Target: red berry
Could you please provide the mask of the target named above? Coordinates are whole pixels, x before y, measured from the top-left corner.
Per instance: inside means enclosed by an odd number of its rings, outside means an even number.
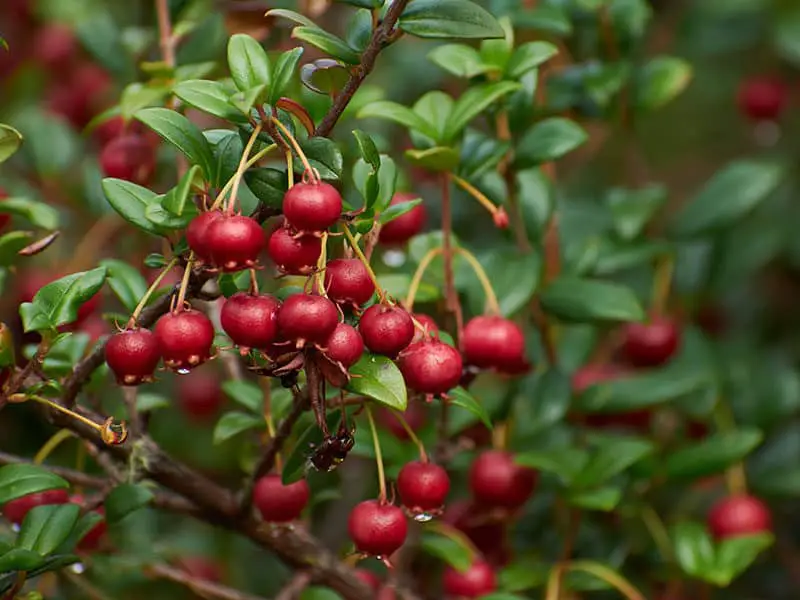
[[[56,71],[66,68],[75,56],[78,50],[78,43],[71,29],[63,24],[52,23],[41,28],[35,37],[32,45],[34,50],[33,58],[47,69]]]
[[[323,182],[316,183],[298,183],[286,192],[283,201],[283,213],[286,220],[295,230],[303,232],[318,232],[326,230],[339,220],[342,210],[342,198],[338,191],[330,184]]]
[[[168,313],[161,317],[156,324],[154,332],[159,341],[165,366],[181,373],[187,373],[207,360],[210,356],[215,333],[213,325],[206,315],[196,310],[191,309],[177,312]]]
[[[743,114],[749,118],[756,121],[766,120],[773,121],[778,119],[785,108],[788,97],[787,87],[782,81],[768,77],[758,77],[744,81],[740,86],[737,99],[739,107]]]
[[[427,415],[426,404],[419,402],[412,402],[410,399],[406,410],[403,415],[406,423],[412,431],[416,432],[422,428],[426,421]],[[385,427],[399,440],[406,441],[410,439],[407,432],[392,411],[388,410],[383,410],[378,413],[381,424]]]
[[[449,504],[443,517],[443,521],[464,533],[482,554],[493,564],[502,564],[506,561],[508,554],[506,540],[505,521],[488,518],[489,512],[486,507],[476,506],[473,502],[462,500]]]
[[[4,229],[11,221],[11,215],[6,213],[0,213],[0,230]],[[0,201],[1,201],[9,197],[8,193],[4,189],[0,188]]]
[[[148,185],[152,178],[156,167],[156,158],[153,149],[144,137],[136,134],[126,134],[111,141],[102,150],[99,158],[101,169],[105,176],[125,180],[141,185]]]
[[[760,499],[747,495],[739,495],[724,498],[714,505],[708,515],[708,526],[713,536],[718,539],[725,539],[739,536],[772,531],[772,517],[766,505]]]
[[[257,262],[259,253],[264,249],[265,243],[264,233],[259,223],[250,217],[238,215],[224,216],[215,220],[209,225],[205,240],[210,250],[213,262],[224,270],[230,272],[252,267]]]
[[[220,319],[222,328],[231,339],[245,354],[249,348],[264,349],[268,348],[277,337],[277,316],[280,306],[280,302],[272,296],[264,294],[260,295],[255,295],[243,292],[238,292],[226,300],[221,308]]]
[[[507,452],[496,450],[490,450],[482,453],[473,461],[469,474],[469,483],[472,494],[477,502],[488,507],[497,507],[514,510],[520,507],[526,502],[533,492],[538,478],[537,472],[532,469],[515,464],[513,455]]]
[[[363,354],[364,348],[363,339],[356,329],[345,323],[337,323],[336,327],[333,332],[328,338],[324,345],[326,356],[333,361],[338,362],[347,369],[358,361]]]
[[[373,591],[377,592],[381,588],[382,584],[381,580],[377,575],[370,571],[363,569],[356,569],[356,576],[360,579],[370,587]]]
[[[381,227],[379,235],[379,240],[382,244],[389,245],[398,245],[403,244],[422,231],[426,218],[426,210],[421,202],[409,211],[386,224]],[[391,202],[390,206],[410,201],[419,197],[417,194],[407,193],[396,193]]]
[[[176,566],[189,575],[194,578],[206,581],[217,583],[222,580],[222,575],[221,570],[218,564],[209,558],[201,556],[192,556],[188,557],[181,557],[176,562]]]
[[[223,217],[222,211],[213,210],[205,212],[192,219],[186,230],[186,237],[188,245],[198,258],[207,263],[211,263],[211,248],[208,241],[208,233],[212,224]]]
[[[2,508],[3,515],[9,522],[20,525],[28,512],[35,507],[45,505],[66,504],[69,500],[69,494],[67,490],[61,489],[53,489],[45,491],[29,494],[8,502]]]
[[[375,290],[375,286],[365,265],[358,259],[335,259],[327,263],[325,273],[325,284],[329,298],[338,303],[355,305],[359,306],[369,301]]]
[[[507,319],[497,316],[480,316],[472,319],[466,324],[463,334],[463,345],[464,357],[467,363],[482,368],[494,368],[503,373],[524,361],[525,347],[525,341],[523,333],[519,326]]]
[[[219,377],[214,374],[202,370],[194,372],[179,380],[177,386],[179,404],[184,414],[194,420],[202,422],[212,418],[217,414],[223,401]]]
[[[459,384],[462,376],[463,365],[460,353],[453,347],[436,339],[431,339],[420,342],[414,342],[399,355],[398,365],[408,387],[416,392],[432,395],[444,394]]]
[[[321,239],[310,235],[297,235],[286,227],[279,227],[270,235],[268,245],[268,254],[272,260],[283,273],[294,275],[306,275],[312,272],[317,265],[322,246]]]
[[[398,476],[397,487],[401,500],[407,511],[419,521],[429,520],[432,514],[440,513],[450,488],[450,481],[446,470],[440,466],[431,463],[414,461],[403,466]]]
[[[108,339],[105,346],[105,359],[110,369],[114,374],[119,384],[129,386],[138,385],[146,381],[150,381],[161,357],[161,349],[158,337],[149,330],[136,328],[138,329],[125,330],[115,334]]]
[[[625,326],[622,349],[628,361],[636,367],[655,367],[663,364],[670,360],[678,348],[680,341],[680,332],[678,324],[673,320],[666,318],[654,318],[648,323],[630,323]]]
[[[413,340],[414,342],[421,341],[426,337],[424,333],[431,334],[435,334],[439,332],[439,328],[437,323],[431,316],[420,313],[413,313],[413,318],[425,329],[425,333],[418,328],[415,328],[415,332]]]
[[[103,518],[80,539],[75,549],[80,552],[91,552],[97,549],[105,536],[107,531],[107,522]],[[73,495],[69,501],[75,504],[82,505],[84,501],[83,497],[79,495]],[[104,509],[102,507],[95,509],[96,514],[104,515]]]
[[[497,583],[494,571],[489,564],[480,560],[475,560],[466,572],[461,572],[449,566],[445,568],[443,579],[443,587],[446,595],[461,598],[477,598],[491,593],[496,590]]]
[[[92,132],[93,137],[102,148],[115,139],[124,135],[128,126],[124,119],[121,115],[117,115],[97,125]]]
[[[375,353],[393,357],[398,354],[410,344],[414,336],[414,324],[408,312],[400,307],[376,304],[370,307],[363,313],[359,325],[359,330],[364,340],[365,346]]]
[[[358,551],[375,556],[387,557],[391,555],[402,546],[406,538],[408,527],[405,515],[401,509],[390,504],[382,504],[376,500],[368,500],[357,504],[350,513],[348,521],[348,532]]]
[[[283,485],[280,475],[268,475],[258,480],[254,489],[253,503],[265,521],[272,522],[288,522],[298,519],[309,501],[310,495],[310,490],[306,481],[302,479],[287,485]]]
[[[321,296],[300,293],[288,297],[279,310],[277,320],[279,332],[284,339],[294,341],[299,348],[308,343],[315,344],[324,344],[329,337],[334,331],[339,320],[339,314],[334,304],[326,298]]]

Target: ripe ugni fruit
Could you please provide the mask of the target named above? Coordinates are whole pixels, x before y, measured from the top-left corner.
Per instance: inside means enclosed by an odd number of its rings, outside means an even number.
[[[522,506],[529,498],[533,492],[538,478],[537,472],[532,469],[518,465],[514,461],[513,455],[507,452],[496,450],[490,450],[482,453],[473,461],[469,473],[469,485],[473,496],[480,505],[509,509],[513,510]]]
[[[321,232],[326,230],[337,222],[341,215],[342,209],[342,198],[338,191],[330,184],[323,182],[314,182],[310,183],[297,183],[285,193],[283,201],[283,213],[286,220],[297,232]]]
[[[713,536],[719,540],[745,535],[772,531],[772,518],[768,508],[760,499],[745,494],[726,497],[717,502],[710,511],[708,517],[708,525]]]
[[[501,372],[506,372],[524,361],[525,349],[525,340],[522,330],[513,322],[499,316],[479,316],[470,320],[464,328],[462,343],[465,361],[469,364],[482,368],[493,368]]]
[[[222,217],[212,220],[204,238],[214,264],[225,271],[232,272],[252,267],[257,263],[260,252],[264,249],[266,243],[263,230],[256,220],[246,216],[238,215],[223,215]]]
[[[280,308],[280,302],[274,297],[267,294],[256,295],[243,292],[238,292],[227,299],[224,303],[220,312],[220,320],[222,328],[244,354],[251,348],[262,349],[268,349],[277,336],[277,315]]]
[[[748,118],[755,121],[773,121],[778,119],[785,108],[788,98],[788,87],[781,81],[772,77],[756,77],[744,81],[740,86],[737,99],[740,110]]]
[[[290,296],[286,299],[278,312],[277,320],[279,333],[284,339],[294,342],[298,348],[308,344],[323,344],[334,331],[339,319],[339,314],[334,304],[326,298],[321,296],[301,293]]]
[[[424,205],[420,203],[404,214],[383,225],[380,230],[379,237],[380,243],[384,245],[400,245],[405,243],[411,238],[421,232],[424,226],[426,215]],[[404,203],[419,197],[418,195],[406,192],[399,192],[393,197],[390,206]]]
[[[485,561],[475,560],[469,568],[463,573],[449,566],[445,568],[443,579],[443,586],[445,593],[448,597],[465,598],[477,598],[492,593],[496,588],[497,584],[494,570]]]
[[[164,363],[168,368],[180,372],[187,372],[203,363],[210,358],[215,333],[213,325],[206,315],[193,309],[167,313],[160,318],[156,324],[154,332],[160,344]]]
[[[60,504],[66,504],[69,500],[69,492],[64,489],[52,489],[45,491],[29,494],[7,502],[2,508],[2,513],[5,518],[13,524],[20,525],[29,511],[37,506]]]
[[[349,534],[358,551],[375,556],[388,557],[401,547],[406,538],[408,527],[405,515],[401,509],[390,504],[382,503],[376,500],[368,500],[357,504],[350,513],[348,524]]]
[[[375,286],[365,265],[358,259],[334,259],[327,263],[325,273],[325,287],[329,298],[335,302],[342,304],[348,304],[357,307],[369,301],[375,290]]]
[[[310,488],[304,479],[288,484],[283,484],[280,475],[268,475],[258,480],[254,489],[253,503],[265,521],[274,522],[288,522],[298,519],[308,503],[310,496]]]
[[[655,367],[664,364],[670,360],[676,352],[680,343],[680,331],[679,326],[674,320],[663,317],[655,317],[648,323],[628,323],[623,330],[623,341],[622,350],[628,362],[637,367]]]
[[[364,344],[360,334],[357,330],[348,324],[344,323],[337,323],[336,327],[324,344],[324,350],[325,354],[329,359],[339,363],[345,368],[348,368],[357,362],[363,354],[364,348]]]
[[[439,340],[432,339],[419,342],[414,342],[401,352],[398,361],[399,368],[408,387],[417,392],[431,396],[444,394],[458,385],[462,375],[463,366],[460,353],[453,347]]]
[[[373,352],[393,357],[398,354],[410,344],[414,336],[414,323],[407,311],[397,306],[388,306],[380,304],[375,304],[367,309],[361,317],[359,324],[359,330],[366,346]]]
[[[267,250],[270,257],[281,272],[291,275],[306,275],[312,272],[316,266],[321,253],[322,243],[320,238],[315,236],[293,233],[288,227],[282,226],[274,230],[269,237]]]
[[[448,474],[441,466],[428,462],[412,461],[403,466],[398,476],[397,483],[398,493],[407,512],[415,519],[421,521],[429,520],[431,516],[441,513],[446,498],[450,488],[450,482]]]
[[[157,336],[147,329],[134,328],[117,333],[109,338],[105,346],[105,359],[110,369],[114,374],[119,384],[129,386],[137,385],[152,380],[152,376],[161,358],[161,347]]]
[[[208,239],[208,232],[211,225],[223,216],[222,212],[218,210],[209,210],[193,218],[186,230],[186,236],[188,245],[198,258],[207,263],[212,263],[212,258],[211,249]]]

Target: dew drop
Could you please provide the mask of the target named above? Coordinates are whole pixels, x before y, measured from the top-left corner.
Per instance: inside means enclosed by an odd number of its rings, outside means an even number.
[[[79,575],[84,573],[85,571],[85,567],[83,563],[78,562],[70,566],[70,570],[74,573]]]
[[[433,515],[429,513],[423,512],[414,515],[413,518],[416,522],[424,523],[425,522],[431,521],[433,519]]]
[[[191,369],[184,368],[180,368],[176,370],[177,373],[183,375],[189,374],[191,371]]]
[[[381,555],[376,555],[375,558],[379,561],[383,561],[387,559]]]
[[[15,524],[12,524],[11,528],[14,533],[19,533],[19,532],[21,528],[19,524],[13,523]]]

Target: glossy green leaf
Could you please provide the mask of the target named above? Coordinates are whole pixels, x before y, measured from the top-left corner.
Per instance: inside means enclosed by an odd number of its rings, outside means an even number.
[[[702,577],[704,573],[712,571],[715,564],[715,551],[713,542],[705,526],[696,522],[685,522],[677,524],[672,530],[671,535],[675,556],[680,566],[687,574],[698,577]]]
[[[244,413],[236,411],[231,411],[222,415],[215,427],[213,434],[213,443],[217,445],[239,434],[252,429],[261,428],[265,427],[265,423],[263,417]]]
[[[330,56],[340,60],[346,64],[355,65],[360,64],[360,54],[349,46],[344,40],[324,30],[317,26],[312,27],[300,26],[293,30],[292,36],[316,47]]]
[[[20,463],[7,465],[0,468],[0,506],[4,505],[10,501],[30,494],[53,489],[66,489],[70,486],[67,481],[40,466]]]
[[[214,162],[212,150],[210,145],[196,125],[177,112],[164,108],[147,108],[136,113],[135,118],[143,123],[156,132],[163,139],[178,149],[193,164],[199,165],[208,179],[214,175],[213,166]]]
[[[265,101],[268,88],[266,84],[261,84],[235,94],[230,98],[231,104],[239,110],[243,116],[250,114],[254,106],[261,104]]]
[[[32,302],[22,304],[19,309],[25,331],[38,331],[46,329],[53,329],[59,326],[76,321],[78,308],[96,294],[104,284],[107,274],[107,270],[104,266],[89,271],[76,273],[63,277],[44,286],[35,295]]]
[[[411,0],[398,21],[399,28],[406,33],[423,38],[503,38],[504,31],[495,17],[476,3],[466,0]]]
[[[570,485],[575,478],[579,475],[589,460],[589,453],[585,450],[573,447],[557,447],[546,450],[523,451],[515,456],[515,463],[527,467],[557,475],[565,485]]]
[[[268,11],[265,16],[270,17],[279,17],[288,19],[300,25],[311,27],[315,27],[316,25],[313,20],[295,11],[284,9],[273,9]]]
[[[456,77],[471,78],[484,73],[491,68],[489,65],[484,64],[478,51],[472,47],[464,44],[446,44],[437,47],[428,54],[429,60]]]
[[[136,408],[140,413],[151,412],[155,410],[166,408],[170,406],[170,401],[163,395],[145,392],[138,392],[136,400]]]
[[[513,79],[518,79],[528,72],[536,68],[557,54],[558,50],[556,46],[548,42],[540,41],[535,41],[522,44],[515,49],[507,65],[506,70],[507,76]]]
[[[379,118],[391,121],[409,129],[417,131],[435,140],[437,135],[435,126],[427,122],[413,111],[409,108],[395,102],[387,101],[377,101],[365,105],[358,113],[358,118]]]
[[[142,484],[123,483],[117,486],[109,493],[104,502],[105,512],[105,519],[110,524],[115,524],[122,520],[130,514],[146,506],[153,500],[154,496],[153,492]]]
[[[599,443],[594,445],[588,462],[572,482],[576,487],[590,487],[599,486],[637,462],[654,452],[655,446],[647,440],[628,437],[617,436],[602,439]]]
[[[474,553],[471,548],[457,539],[432,532],[424,532],[420,539],[420,550],[424,553],[437,558],[459,571],[464,572],[470,567],[474,559]]]
[[[622,188],[612,188],[607,192],[605,200],[613,215],[615,232],[622,240],[631,240],[640,235],[652,218],[667,200],[667,189],[661,185],[650,185],[637,190],[630,190]]]
[[[774,543],[774,535],[765,532],[749,535],[744,535],[726,539],[721,541],[716,549],[715,574],[714,583],[720,586],[726,586],[751,566],[760,554]]]
[[[388,223],[413,209],[415,207],[422,203],[421,197],[413,200],[408,201],[392,205],[386,210],[381,213],[378,220],[381,225]]]
[[[478,400],[462,387],[457,387],[448,392],[449,402],[453,405],[467,410],[475,416],[488,428],[492,428],[491,420],[486,410]]]
[[[145,211],[145,217],[159,227],[168,230],[181,230],[186,228],[193,219],[199,214],[199,210],[195,204],[191,202],[184,202],[181,216],[177,216],[165,208],[164,202],[170,202],[174,207],[178,202],[174,201],[174,193],[177,188],[173,188],[167,195],[159,197],[158,201],[148,205]]]
[[[240,33],[232,35],[228,43],[227,53],[228,63],[233,80],[239,91],[246,91],[260,85],[269,85],[271,81],[270,65],[268,56],[261,44],[249,35]]]
[[[595,510],[607,512],[613,510],[619,503],[623,496],[623,492],[621,488],[614,486],[605,486],[587,490],[582,489],[571,491],[566,497],[567,501],[573,506],[589,510]]]
[[[284,196],[288,187],[287,175],[285,172],[271,168],[249,169],[245,174],[244,180],[249,188],[259,201],[267,206],[275,208],[281,208]]]
[[[24,198],[10,197],[3,200],[0,204],[0,213],[10,214],[24,218],[34,225],[49,230],[53,230],[58,228],[60,219],[59,212],[57,209],[43,202],[38,202]]]
[[[163,105],[166,98],[169,94],[169,89],[162,87],[153,87],[136,82],[128,85],[122,92],[119,105],[120,109],[120,113],[126,122],[133,118],[138,111],[148,107]]]
[[[102,180],[102,189],[109,203],[120,216],[139,229],[153,235],[159,236],[167,234],[167,229],[158,226],[146,217],[146,211],[148,206],[158,201],[158,195],[146,188],[121,179],[107,178]]]
[[[274,105],[286,91],[291,83],[296,73],[298,63],[304,51],[303,47],[298,47],[281,54],[276,62],[273,75],[273,79],[267,99],[267,102]]]
[[[381,166],[381,159],[380,154],[374,142],[370,136],[362,131],[356,129],[352,132],[355,138],[361,156],[365,162],[371,166],[373,170],[377,172]]]
[[[516,163],[522,168],[548,162],[560,158],[579,147],[587,141],[588,135],[582,127],[573,121],[562,117],[551,117],[537,123],[522,136],[516,150]]]
[[[596,280],[582,279],[566,276],[562,276],[554,281],[540,293],[540,301],[545,311],[565,321],[582,322],[618,322],[641,321],[646,316],[643,309],[632,290],[619,284]]]
[[[161,202],[164,209],[171,214],[175,216],[180,217],[187,212],[195,213],[195,207],[191,202],[192,186],[200,176],[200,167],[194,164],[181,178],[176,187],[172,188],[165,196]]]
[[[527,29],[539,31],[559,36],[567,36],[571,34],[573,30],[573,26],[569,15],[567,6],[555,5],[539,5],[534,8],[520,11],[514,14],[514,24],[521,29]]]
[[[100,262],[100,266],[107,268],[107,280],[110,288],[119,299],[128,311],[133,312],[146,291],[148,286],[140,271],[125,261],[114,259],[107,259]]]
[[[300,72],[300,79],[307,88],[317,93],[330,96],[339,93],[344,87],[349,79],[349,70],[346,65],[337,60],[330,58],[322,58],[302,65]],[[357,103],[351,102],[343,114],[360,109]],[[363,85],[353,98],[358,97],[360,91],[364,89]]]
[[[45,505],[35,507],[28,512],[23,520],[17,541],[17,547],[35,552],[43,556],[50,554],[68,538],[80,516],[80,507],[76,504],[67,504]]]
[[[365,8],[354,12],[347,24],[345,36],[345,40],[349,47],[362,54],[367,48],[372,38],[373,30],[373,12]]]
[[[217,81],[201,80],[187,80],[176,85],[174,89],[175,95],[188,105],[214,116],[233,122],[246,122],[246,117],[235,107],[229,101],[230,95],[223,84]]]
[[[730,226],[744,217],[763,201],[778,187],[785,175],[785,170],[782,165],[764,160],[741,159],[730,163],[715,174],[692,200],[687,203],[674,215],[670,230],[676,236],[689,237],[703,235]]]
[[[490,106],[504,96],[509,94],[520,88],[520,83],[504,81],[502,82],[492,83],[471,87],[454,103],[452,110],[447,119],[443,135],[443,141],[449,142],[459,135],[470,122]]]
[[[498,572],[498,587],[509,592],[521,592],[543,586],[547,581],[552,567],[549,563],[537,556],[517,556],[514,561]]]
[[[343,157],[340,148],[335,142],[327,138],[319,137],[312,137],[301,141],[300,146],[308,159],[312,167],[317,169],[322,178],[328,180],[336,180],[341,178],[343,170]],[[301,175],[305,169],[300,160],[296,160],[294,164],[295,172]]]
[[[688,62],[680,58],[667,56],[659,56],[649,60],[640,73],[634,95],[637,108],[647,110],[655,110],[669,102],[681,93],[688,85],[692,76],[692,68]]]
[[[737,431],[713,434],[701,441],[679,450],[674,450],[666,457],[665,468],[667,475],[671,477],[691,479],[722,472],[728,467],[749,455],[762,441],[763,435],[760,431],[743,429]]]
[[[377,355],[365,354],[349,371],[352,377],[346,387],[348,391],[366,396],[385,406],[401,411],[405,411],[408,399],[406,386],[401,373],[393,361],[386,357]]]
[[[2,575],[19,571],[30,571],[38,567],[44,562],[44,558],[38,553],[24,548],[11,548],[0,555],[0,582],[2,582]]]
[[[244,380],[227,380],[222,384],[222,388],[225,394],[234,401],[246,408],[257,415],[262,416],[264,408],[264,393],[256,383]]]
[[[22,134],[18,131],[9,125],[0,123],[0,163],[4,162],[14,154],[18,149],[22,142]]]
[[[493,290],[497,296],[502,315],[511,316],[525,306],[536,292],[540,281],[541,267],[541,256],[537,253],[521,254],[517,249],[497,249],[485,257],[480,257],[480,262],[491,278]],[[477,278],[473,278],[469,290],[469,304],[472,311],[476,314],[482,314],[486,306],[486,300],[485,293]]]

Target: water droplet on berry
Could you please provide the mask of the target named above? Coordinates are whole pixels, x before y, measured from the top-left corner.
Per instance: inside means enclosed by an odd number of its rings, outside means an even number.
[[[21,528],[19,524],[13,523],[15,524],[12,524],[11,528],[14,533],[19,533],[19,532]]]
[[[83,563],[78,562],[70,566],[70,570],[75,574],[79,575],[84,573],[85,571],[85,567]]]
[[[180,368],[175,371],[179,374],[181,375],[185,375],[191,373],[191,369],[184,368]]]
[[[413,519],[417,522],[424,523],[432,520],[433,516],[431,513],[423,512],[413,515]]]
[[[398,250],[387,250],[383,255],[383,261],[387,266],[392,267],[399,267],[403,265],[406,261],[406,256],[405,252]]]

